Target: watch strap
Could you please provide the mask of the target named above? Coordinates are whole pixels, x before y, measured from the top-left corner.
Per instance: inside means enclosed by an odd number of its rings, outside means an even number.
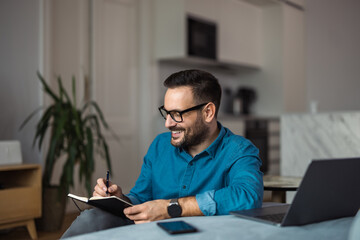
[[[178,199],[171,199],[169,205],[174,204],[180,205],[179,204]]]

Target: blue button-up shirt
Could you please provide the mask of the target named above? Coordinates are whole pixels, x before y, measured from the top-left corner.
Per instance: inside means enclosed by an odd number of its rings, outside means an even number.
[[[140,175],[135,185],[127,196],[135,204],[157,199],[166,199],[179,198],[189,196],[195,196],[200,209],[204,215],[229,214],[230,211],[261,207],[263,195],[263,186],[262,173],[259,169],[261,165],[261,161],[258,155],[259,151],[250,141],[240,136],[234,134],[219,123],[220,133],[214,142],[206,149],[197,155],[193,157],[183,149],[172,146],[170,142],[171,138],[171,133],[169,132],[158,135],[152,143],[144,159]]]

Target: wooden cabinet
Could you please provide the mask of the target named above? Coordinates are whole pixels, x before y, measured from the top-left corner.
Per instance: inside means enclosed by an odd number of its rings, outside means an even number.
[[[32,239],[36,239],[37,237],[34,221],[35,218],[41,217],[41,169],[40,165],[32,164],[24,164],[20,165],[12,165],[0,166],[0,229],[2,229],[20,226],[26,226]]]
[[[254,109],[256,114],[268,116],[279,115],[288,112],[303,112],[307,110],[305,65],[304,56],[305,51],[304,32],[305,17],[303,11],[288,4],[283,2],[277,2],[270,5],[267,5],[262,8],[262,60],[261,71],[251,72],[242,74],[241,79],[239,76],[239,81],[243,81],[248,86],[256,89],[258,98],[254,104]]]
[[[154,16],[155,58],[158,60],[178,58],[182,58],[186,57],[186,33],[185,35],[186,27],[185,4],[184,0],[154,0]]]
[[[219,61],[232,64],[239,64],[244,66],[261,67],[261,41],[262,21],[260,8],[247,4],[237,0],[228,0],[226,1],[221,1],[218,12],[220,13],[219,20]]]
[[[187,31],[186,20],[188,15],[193,16],[216,23],[217,27],[217,50],[218,62],[222,64],[236,65],[254,67],[260,67],[261,63],[261,8],[236,0],[155,0],[154,22],[155,36],[155,57],[159,60],[166,60],[183,59],[191,61],[187,55]]]

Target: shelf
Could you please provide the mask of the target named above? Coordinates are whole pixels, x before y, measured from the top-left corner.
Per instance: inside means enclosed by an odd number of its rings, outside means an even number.
[[[160,63],[164,63],[180,65],[188,65],[202,67],[216,68],[224,70],[250,71],[256,71],[261,69],[258,65],[250,64],[251,63],[229,62],[221,61],[209,59],[189,56],[190,57],[182,57],[164,58],[159,60]]]
[[[41,217],[41,169],[40,165],[30,164],[22,164],[20,165],[12,165],[0,166],[0,182],[1,186],[0,193],[0,229],[2,229],[25,225],[27,227],[31,237],[36,239],[36,231],[34,221],[35,218]]]
[[[195,64],[203,66],[207,66],[216,67],[224,69],[260,69],[262,64],[261,41],[261,9],[244,2],[229,0],[210,0],[206,1],[198,0],[155,0],[154,5],[155,16],[154,23],[154,27],[155,41],[154,52],[156,60],[184,64]],[[186,22],[187,16],[193,16],[197,18],[212,22],[217,25],[217,60],[210,60],[192,57],[187,54],[187,29]]]

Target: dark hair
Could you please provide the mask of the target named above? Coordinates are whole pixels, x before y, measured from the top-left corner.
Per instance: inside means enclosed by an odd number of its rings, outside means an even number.
[[[200,70],[193,69],[191,70],[186,70],[174,73],[167,78],[164,82],[164,86],[168,88],[174,88],[184,86],[188,86],[192,88],[193,95],[195,104],[200,104],[210,102],[214,103],[216,108],[215,117],[217,117],[218,111],[220,106],[221,98],[221,87],[217,79],[211,74],[207,72]]]

